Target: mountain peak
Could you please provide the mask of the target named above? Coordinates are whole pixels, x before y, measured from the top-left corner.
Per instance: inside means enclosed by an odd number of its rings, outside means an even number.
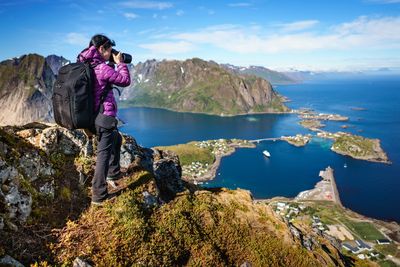
[[[176,111],[194,112],[221,115],[234,115],[246,113],[267,112],[280,112],[288,110],[281,102],[278,96],[268,81],[254,76],[240,75],[233,73],[222,66],[213,61],[208,61],[198,58],[192,58],[184,61],[172,60],[164,60],[160,62],[150,61],[139,64],[134,67],[131,87],[124,89],[121,97],[125,105],[156,107],[170,109]]]

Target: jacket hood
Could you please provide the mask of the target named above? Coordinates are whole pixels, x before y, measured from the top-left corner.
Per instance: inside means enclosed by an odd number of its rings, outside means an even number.
[[[86,60],[88,60],[92,62],[93,63],[101,63],[105,62],[105,60],[100,54],[96,48],[95,46],[89,46],[91,47],[87,48],[81,52],[78,56],[78,61],[82,62]]]

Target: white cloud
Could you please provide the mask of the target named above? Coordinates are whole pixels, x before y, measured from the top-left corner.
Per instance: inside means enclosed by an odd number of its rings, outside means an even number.
[[[129,20],[131,20],[140,17],[136,14],[132,13],[124,13],[123,15]]]
[[[367,2],[370,2],[382,4],[391,4],[400,3],[400,0],[367,0]]]
[[[180,42],[163,42],[147,44],[143,44],[139,45],[142,49],[143,48],[150,50],[153,54],[162,55],[166,55],[183,53],[188,52],[194,50],[194,46],[192,43],[183,41],[178,41]]]
[[[184,11],[182,10],[178,10],[176,13],[177,16],[181,16],[184,15]]]
[[[324,50],[330,50],[373,49],[400,48],[400,17],[389,17],[375,18],[361,17],[353,21],[343,23],[327,29],[323,33],[307,32],[295,33],[281,32],[277,32],[273,34],[267,34],[263,33],[259,30],[238,25],[220,25],[206,28],[193,32],[187,32],[176,34],[170,34],[169,39],[198,44],[210,45],[227,51],[239,53],[269,53]],[[299,30],[301,24],[304,28],[308,24],[300,21],[298,24],[292,22]],[[310,21],[307,26],[316,24],[316,21]]]
[[[252,5],[252,4],[245,2],[241,2],[237,3],[229,3],[228,6],[231,7],[248,7]]]
[[[138,9],[157,9],[161,10],[166,9],[173,7],[173,4],[169,2],[148,1],[147,1],[127,1],[123,2],[120,2],[120,5],[124,7]]]
[[[66,42],[69,44],[83,46],[87,46],[90,40],[90,37],[89,37],[85,34],[73,32],[69,33],[68,33],[66,37]]]
[[[308,29],[313,27],[317,25],[320,22],[317,20],[306,20],[302,21],[299,21],[291,23],[280,24],[276,25],[282,29],[282,31],[289,32],[300,31]]]

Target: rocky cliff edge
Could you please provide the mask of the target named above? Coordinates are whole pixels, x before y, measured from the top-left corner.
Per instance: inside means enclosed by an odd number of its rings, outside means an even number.
[[[90,207],[90,182],[94,170],[96,141],[91,142],[82,131],[70,131],[51,124],[32,123],[22,127],[0,127],[0,263],[11,263],[17,267],[20,262],[37,266],[65,265],[70,266],[155,266],[209,265],[224,266],[240,265],[249,266],[344,266],[348,264],[357,264],[358,260],[341,254],[338,248],[325,239],[305,229],[297,229],[273,215],[273,211],[267,205],[254,203],[251,193],[245,190],[228,190],[220,187],[206,190],[181,180],[181,169],[178,157],[172,152],[140,147],[131,136],[124,135],[121,153],[121,165],[125,173],[117,189],[119,196],[100,207]]]

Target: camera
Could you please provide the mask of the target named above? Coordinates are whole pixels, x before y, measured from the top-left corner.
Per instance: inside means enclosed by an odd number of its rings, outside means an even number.
[[[130,64],[132,61],[132,57],[131,55],[126,53],[122,53],[122,62],[128,64]],[[119,54],[120,52],[114,49],[112,49],[111,52],[115,56]],[[109,62],[114,63],[115,63],[112,55],[109,60]]]

